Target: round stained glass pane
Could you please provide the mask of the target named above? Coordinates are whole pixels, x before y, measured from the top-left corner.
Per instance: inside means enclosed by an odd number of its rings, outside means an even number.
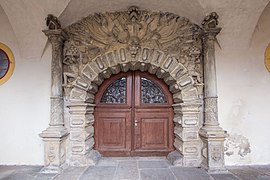
[[[0,79],[2,79],[7,73],[9,69],[10,63],[9,59],[6,53],[1,49],[0,50]]]

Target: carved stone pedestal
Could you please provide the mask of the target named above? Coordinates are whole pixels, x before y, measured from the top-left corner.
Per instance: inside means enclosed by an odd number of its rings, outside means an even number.
[[[205,131],[204,129],[200,130],[200,136],[203,142],[202,155],[202,162],[201,167],[203,168],[210,173],[228,173],[228,172],[225,167],[224,156],[224,141],[227,136],[225,131],[221,130],[222,129],[216,130],[209,130]]]
[[[45,166],[42,171],[44,173],[60,173],[62,170],[61,165],[65,162],[66,158],[66,139],[68,134],[65,128],[58,128],[50,127],[44,131],[40,134],[40,137],[42,137],[44,142],[44,166]]]

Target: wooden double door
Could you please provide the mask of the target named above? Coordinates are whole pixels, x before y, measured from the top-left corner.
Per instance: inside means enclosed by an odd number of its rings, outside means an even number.
[[[104,82],[100,87],[95,100],[96,106],[94,114],[95,118],[95,149],[105,156],[161,156],[166,155],[173,150],[173,123],[172,96],[167,86],[163,81],[148,73],[135,71],[125,73],[121,73],[106,80]]]

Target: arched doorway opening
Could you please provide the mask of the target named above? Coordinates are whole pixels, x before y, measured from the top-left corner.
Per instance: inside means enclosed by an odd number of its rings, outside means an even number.
[[[163,81],[147,72],[134,71],[130,71],[126,73],[119,73],[104,81],[95,97],[95,102],[96,106],[94,114],[96,120],[94,125],[95,131],[95,149],[105,156],[153,156],[166,155],[174,149],[173,144],[173,140],[174,136],[173,131],[173,111],[172,107],[173,99],[168,87]]]

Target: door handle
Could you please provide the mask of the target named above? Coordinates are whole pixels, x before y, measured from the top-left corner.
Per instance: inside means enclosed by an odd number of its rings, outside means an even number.
[[[134,125],[137,126],[139,122],[136,118],[135,121]]]

